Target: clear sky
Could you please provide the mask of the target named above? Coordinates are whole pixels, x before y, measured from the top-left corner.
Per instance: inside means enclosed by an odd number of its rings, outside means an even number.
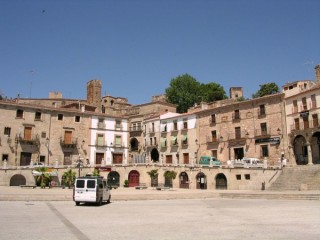
[[[261,84],[275,82],[281,88],[286,82],[307,79],[314,80],[314,66],[320,63],[320,0],[0,0],[0,91],[4,96],[15,98],[19,92],[20,97],[47,98],[50,91],[60,91],[65,98],[86,98],[86,83],[92,79],[101,79],[103,84],[102,94],[127,98],[130,104],[139,104],[149,102],[152,96],[164,93],[172,78],[188,73],[202,83],[215,82],[223,86],[228,96],[230,87],[243,87],[245,97],[250,98],[259,88]]]

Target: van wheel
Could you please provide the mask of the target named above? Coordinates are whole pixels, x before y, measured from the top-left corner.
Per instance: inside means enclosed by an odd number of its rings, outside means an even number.
[[[111,195],[109,195],[109,197],[107,201],[108,205],[111,201]]]
[[[79,206],[80,204],[80,202],[76,202],[76,206]]]

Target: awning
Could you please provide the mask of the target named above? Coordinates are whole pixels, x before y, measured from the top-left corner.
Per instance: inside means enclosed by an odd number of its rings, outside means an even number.
[[[172,145],[176,145],[177,143],[177,137],[175,136],[171,136],[171,141]]]
[[[161,147],[166,147],[166,138],[161,138],[160,143],[161,143]]]
[[[182,141],[186,141],[187,139],[187,135],[185,134],[183,135],[182,136]]]

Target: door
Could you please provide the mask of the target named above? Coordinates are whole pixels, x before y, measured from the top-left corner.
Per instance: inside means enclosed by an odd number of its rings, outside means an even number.
[[[111,188],[116,188],[120,186],[120,176],[118,172],[114,171],[113,171],[109,173],[107,179],[107,185]]]
[[[134,170],[130,172],[128,178],[129,183],[129,187],[132,187],[139,186],[140,182],[139,184],[139,179],[140,175],[138,171]]]
[[[244,156],[244,149],[242,148],[234,148],[234,158],[237,159],[242,159]]]
[[[28,140],[28,141],[32,140],[32,127],[25,127],[24,130],[24,140]]]
[[[20,166],[25,166],[30,165],[31,159],[32,154],[27,152],[21,152],[20,159]]]
[[[196,177],[197,183],[197,189],[207,189],[207,182],[206,175],[204,173],[200,172]]]
[[[65,152],[64,155],[64,165],[70,166],[71,164],[72,166],[71,153],[69,153]]]
[[[189,153],[183,153],[183,163],[185,164],[189,164]]]
[[[64,142],[66,144],[72,144],[72,131],[65,131]]]
[[[189,187],[189,183],[188,174],[186,172],[182,172],[180,175],[180,188],[184,188],[188,189]]]
[[[216,189],[227,189],[227,180],[224,174],[221,173],[217,175],[216,180]]]

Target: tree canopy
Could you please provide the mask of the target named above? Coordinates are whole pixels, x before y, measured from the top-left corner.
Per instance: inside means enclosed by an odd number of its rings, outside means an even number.
[[[274,94],[279,92],[279,88],[276,83],[273,82],[269,83],[268,83],[260,85],[259,84],[260,88],[256,93],[252,95],[253,98],[262,97],[268,95]]]
[[[213,82],[206,84],[199,83],[195,78],[187,74],[179,75],[178,77],[171,79],[170,86],[166,89],[166,93],[167,101],[177,105],[177,112],[180,113],[187,112],[188,108],[192,107],[196,103],[200,103],[201,101],[210,102],[218,100],[225,99],[226,98],[226,94],[222,86],[218,84]]]

